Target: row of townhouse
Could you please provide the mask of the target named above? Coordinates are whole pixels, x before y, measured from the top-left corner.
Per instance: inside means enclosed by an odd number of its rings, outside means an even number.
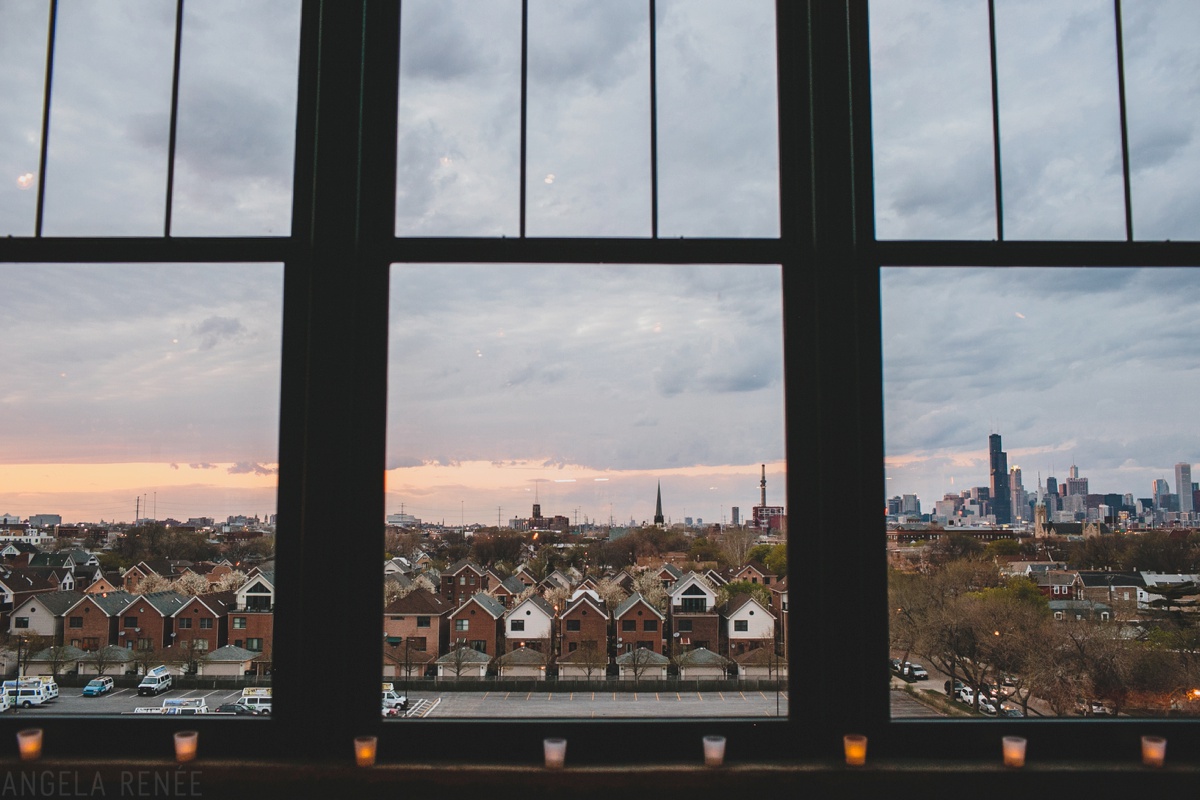
[[[129,649],[179,652],[183,649],[201,656],[231,644],[257,655],[269,656],[273,630],[274,572],[253,570],[241,588],[233,592],[212,592],[191,596],[169,591],[139,594],[94,584],[81,591],[70,589],[36,593],[14,602],[8,620],[9,635],[20,638],[36,637],[45,643],[74,647],[85,653],[113,646]]]
[[[667,610],[663,613],[636,591],[611,610],[600,598],[591,579],[580,580],[562,609],[555,607],[537,592],[520,598],[530,586],[543,590],[555,586],[571,588],[552,576],[535,583],[521,571],[505,580],[467,561],[443,571],[440,593],[416,590],[388,605],[384,611],[384,672],[389,675],[444,667],[447,658],[461,663],[463,647],[479,654],[471,657],[480,664],[495,661],[491,668],[501,672],[514,659],[526,662],[523,666],[544,668],[550,664],[592,670],[601,662],[619,667],[621,657],[641,652],[664,664],[686,651],[704,651],[720,658],[727,667],[733,662],[778,661],[785,651],[787,583],[772,581],[772,604],[765,605],[746,593],[719,605],[711,580],[695,572],[684,574],[672,566],[659,575],[669,588]]]

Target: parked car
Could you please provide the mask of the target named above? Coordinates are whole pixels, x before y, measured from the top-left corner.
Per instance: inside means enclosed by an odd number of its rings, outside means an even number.
[[[1023,718],[1025,715],[1020,708],[1010,705],[1002,705],[1000,712],[1000,716],[1010,718]]]
[[[959,693],[966,687],[960,680],[955,679],[952,687],[950,680],[945,681],[944,685],[944,689],[947,695],[957,698]]]
[[[978,710],[984,713],[996,715],[997,710],[991,699],[985,695],[980,695],[978,705]],[[959,701],[973,708],[976,707],[974,691],[970,688],[964,688],[958,695]]]
[[[902,675],[914,680],[928,680],[929,676],[927,671],[922,665],[909,662],[905,662],[902,668]]]
[[[896,674],[900,674],[902,664],[900,659],[895,658],[891,658],[889,662],[890,666],[890,671]]]
[[[83,689],[82,695],[86,697],[91,697],[98,696],[113,690],[114,686],[113,678],[108,677],[100,677],[90,681]]]
[[[220,705],[215,709],[215,713],[219,713],[241,715],[257,715],[258,713],[253,709],[239,703],[228,703]]]

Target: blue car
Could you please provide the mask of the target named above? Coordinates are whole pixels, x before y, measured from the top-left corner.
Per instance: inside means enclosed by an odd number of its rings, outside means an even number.
[[[103,677],[92,680],[83,688],[83,696],[88,697],[92,697],[101,695],[110,691],[114,688],[113,678]]]

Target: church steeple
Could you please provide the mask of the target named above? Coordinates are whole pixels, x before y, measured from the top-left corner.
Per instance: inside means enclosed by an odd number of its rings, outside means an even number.
[[[665,524],[662,508],[661,493],[661,481],[658,485],[656,504],[656,510],[654,520],[654,524],[660,526]]]

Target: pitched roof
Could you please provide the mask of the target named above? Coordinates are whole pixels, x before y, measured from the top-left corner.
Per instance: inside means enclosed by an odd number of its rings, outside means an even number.
[[[210,652],[203,660],[211,662],[242,662],[252,660],[259,654],[234,645],[226,645]]]
[[[608,613],[607,608],[603,601],[594,596],[592,592],[584,592],[576,596],[574,600],[569,601],[561,616],[566,617],[572,614],[578,610],[583,606],[587,606],[594,609],[603,616],[607,617]]]
[[[1140,573],[1130,572],[1095,571],[1079,571],[1079,575],[1085,587],[1098,587],[1105,588],[1109,586],[1120,587],[1145,587],[1145,581]]]
[[[623,653],[615,659],[615,663],[619,666],[645,665],[648,666],[664,666],[670,663],[670,659],[654,651],[644,648],[639,648]]]
[[[84,595],[80,592],[73,590],[64,590],[41,593],[25,600],[21,607],[30,602],[38,602],[55,615],[60,615],[77,603]]]
[[[106,660],[110,662],[116,662],[127,663],[135,659],[134,652],[128,648],[115,645],[110,645],[102,648]],[[98,652],[89,652],[79,658],[80,661],[93,662],[97,660]]]
[[[661,619],[665,619],[665,616],[660,612],[639,593],[635,592],[628,597],[613,610],[613,614],[614,618],[619,618],[629,611],[639,602],[643,604],[655,613]]]
[[[197,601],[216,616],[223,616],[236,608],[236,592],[223,592],[207,593],[188,598],[184,604],[171,615],[175,617],[184,607],[191,605],[193,601]]]
[[[787,664],[786,658],[775,653],[771,647],[758,647],[735,656],[733,660],[744,666],[768,666],[773,668],[780,667],[786,668]]]
[[[511,615],[519,608],[527,604],[531,604],[535,606],[547,616],[552,618],[555,614],[554,607],[542,597],[536,594],[532,594],[520,602],[514,605],[514,607],[506,612],[507,615]]]
[[[137,595],[128,603],[123,611],[141,601],[146,602],[163,616],[171,616],[183,606],[191,598],[171,590]]]
[[[698,647],[681,654],[677,659],[680,666],[685,667],[716,666],[725,667],[730,663],[728,659],[703,647]]]
[[[497,659],[497,665],[502,667],[515,666],[544,666],[547,662],[546,655],[532,648],[526,647],[517,647]]]
[[[437,659],[435,663],[442,664],[453,664],[457,663],[478,664],[490,663],[491,659],[488,655],[468,647],[463,647],[454,649]]]
[[[58,590],[61,585],[60,581],[52,572],[24,567],[13,567],[0,570],[0,580],[10,589],[15,592],[47,592]]]
[[[109,617],[117,615],[133,600],[135,596],[123,590],[118,591],[84,595],[77,605],[89,599],[95,604]]]
[[[483,575],[485,571],[481,566],[468,559],[461,559],[448,567],[443,571],[442,575],[454,575],[463,570],[468,568],[474,571],[478,574]]]
[[[513,595],[519,594],[527,588],[525,583],[516,575],[512,575],[500,582],[493,591],[497,591],[502,588]]]
[[[727,617],[737,613],[747,605],[753,603],[769,615],[773,616],[769,606],[763,604],[753,596],[747,593],[739,593],[731,598],[719,608],[721,614]]]
[[[425,589],[416,589],[403,597],[396,599],[386,606],[384,610],[384,614],[416,614],[441,615],[454,609],[453,605],[439,596]]]
[[[473,601],[482,607],[494,618],[498,619],[504,615],[506,611],[505,607],[498,601],[491,596],[484,592],[478,592],[459,607],[459,610]]]
[[[683,571],[673,564],[666,562],[661,565],[661,566],[657,572],[660,573],[664,571],[668,573],[673,581],[679,580],[683,575]]]

